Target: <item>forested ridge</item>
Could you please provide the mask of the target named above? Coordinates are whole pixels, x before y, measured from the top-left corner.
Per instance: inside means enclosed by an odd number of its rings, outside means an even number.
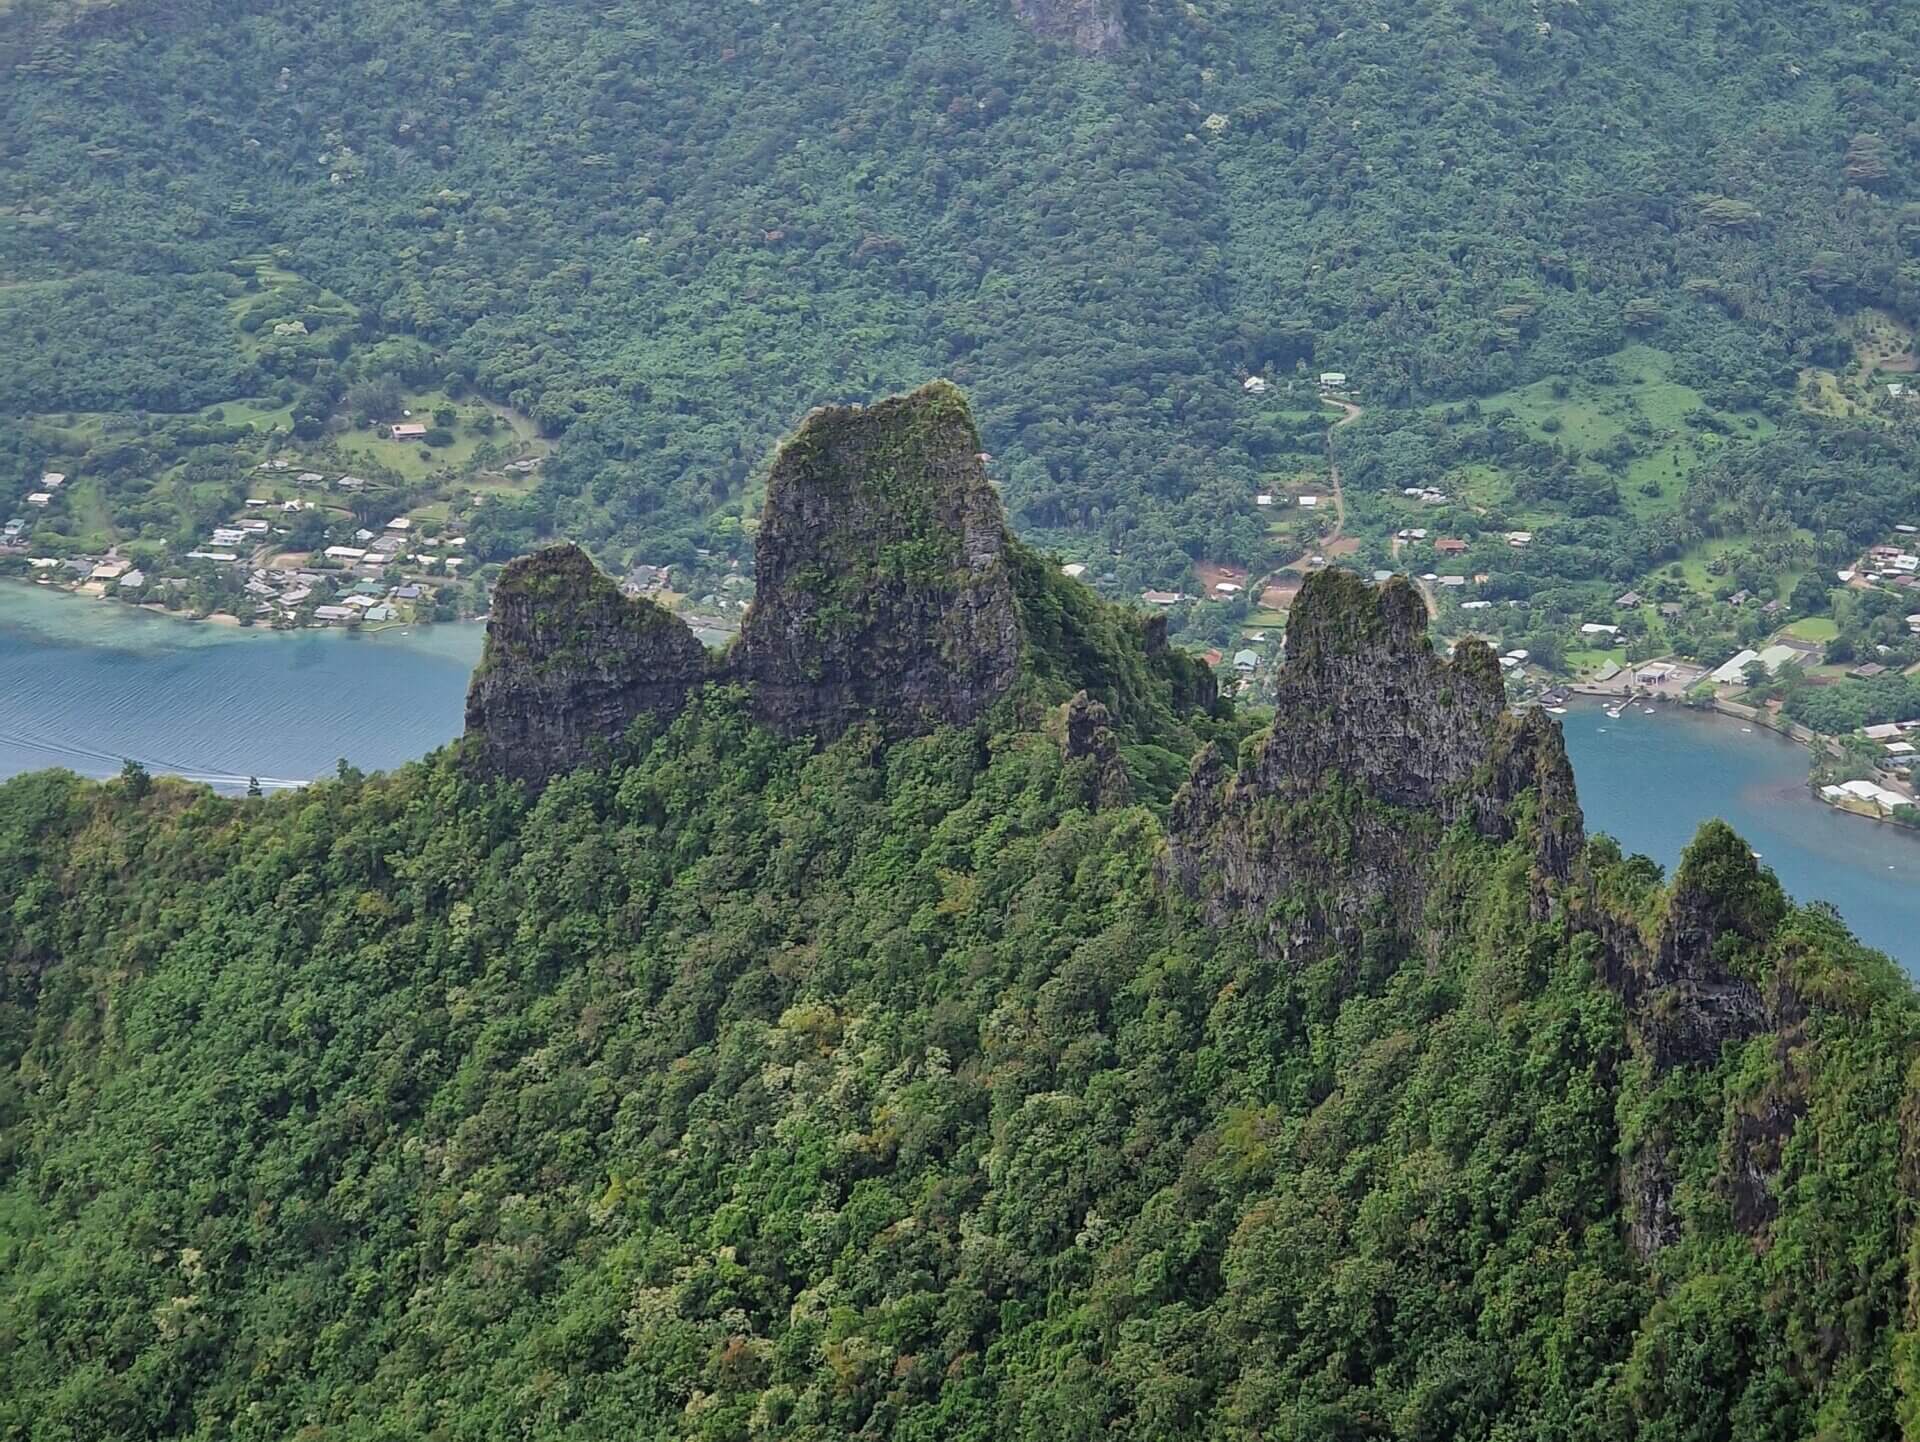
[[[0,15],[0,314],[17,347],[0,392],[5,413],[194,409],[279,388],[322,418],[363,371],[437,384],[449,374],[531,414],[562,441],[544,486],[502,535],[570,534],[616,562],[741,544],[736,523],[757,468],[785,421],[814,403],[864,398],[946,372],[974,392],[1018,526],[1043,538],[1117,550],[1122,577],[1175,577],[1202,555],[1258,564],[1266,536],[1250,497],[1263,475],[1318,456],[1320,423],[1248,401],[1240,376],[1338,368],[1386,406],[1487,395],[1653,337],[1676,354],[1680,378],[1731,409],[1787,397],[1802,366],[1839,363],[1863,307],[1913,319],[1912,62],[1920,28],[1908,6],[1820,3],[1756,17],[1737,4],[1557,3],[1288,9],[1138,1],[1122,8],[1124,43],[1096,58],[1038,38],[1001,5],[581,7],[553,2],[468,9],[408,0],[260,6],[18,3]],[[312,336],[255,349],[232,333],[233,262],[265,252],[311,287]],[[22,478],[38,462],[31,426],[13,447]]]
[[[1822,908],[1795,908],[1725,827],[1707,826],[1673,877],[1580,834],[1569,796],[1519,794],[1509,839],[1388,803],[1348,776],[1258,815],[1325,879],[1246,920],[1209,910],[1168,873],[1167,842],[1222,765],[1253,786],[1274,745],[1229,710],[1115,724],[1124,749],[1206,745],[1186,788],[1148,763],[1122,797],[1046,706],[1099,652],[1031,656],[1025,683],[978,724],[888,743],[866,726],[821,749],[756,727],[740,689],[708,688],[668,726],[642,720],[602,763],[553,781],[535,803],[516,782],[479,782],[456,748],[382,778],[343,774],[298,794],[236,802],[134,770],[107,784],[44,772],[0,789],[0,1435],[25,1438],[958,1437],[1887,1438],[1914,1417],[1912,1247],[1920,1013],[1910,984]],[[1274,945],[1336,896],[1422,875],[1417,914],[1366,913],[1353,945]],[[1364,587],[1329,574],[1316,596],[1360,595],[1358,630],[1334,616],[1325,645],[1373,644]],[[1312,707],[1277,724],[1326,727]]]
[[[292,795],[232,800],[131,767],[106,784],[48,772],[0,784],[0,1436],[37,1439],[610,1437],[1879,1439],[1920,1430],[1920,1011],[1911,984],[1824,907],[1792,905],[1739,837],[1709,824],[1672,875],[1584,834],[1553,723],[1502,715],[1499,658],[1474,640],[1440,663],[1416,592],[1327,570],[1300,584],[1276,718],[1236,710],[1166,635],[1059,573],[1077,555],[1107,592],[1311,558],[1321,511],[1274,521],[1255,498],[1321,487],[1340,463],[1355,568],[1447,563],[1544,659],[1629,583],[1625,647],[1759,640],[1748,587],[1835,617],[1834,640],[1902,667],[1913,654],[1893,593],[1799,587],[1915,516],[1914,436],[1875,366],[1909,358],[1916,297],[1911,6],[1566,0],[1467,6],[1125,4],[1097,57],[1045,39],[1001,5],[242,3],[10,3],[0,15],[0,475],[56,558],[138,538],[161,557],[237,508],[267,448],[293,462],[422,404],[490,487],[456,518],[425,437],[357,508],[287,527],[289,547],[336,543],[402,492],[489,565],[565,534],[614,567],[654,560],[746,586],[760,482],[793,416],[951,374],[979,405],[956,457],[1054,557],[999,534],[979,552],[1010,650],[960,724],[835,722],[827,745],[764,725],[768,671],[713,672],[694,648],[672,703],[539,769],[544,791],[484,775],[470,739],[387,777],[341,773]],[[897,660],[847,643],[886,587],[952,585],[946,550],[888,533],[868,575],[789,556],[794,667]],[[580,630],[595,617],[677,637],[614,576],[579,609],[523,594],[531,686],[506,698],[537,722],[620,678]],[[545,433],[516,482],[481,476],[475,393]],[[1848,724],[1906,706],[1910,682],[1887,675],[1788,703]],[[1317,371],[1346,371],[1367,412],[1329,440]],[[1235,642],[1261,627],[1244,596],[1174,613]],[[876,470],[894,499],[925,500],[893,451]]]

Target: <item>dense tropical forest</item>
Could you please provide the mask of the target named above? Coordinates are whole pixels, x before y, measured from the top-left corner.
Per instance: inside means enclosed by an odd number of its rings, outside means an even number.
[[[0,784],[0,1438],[596,1438],[1877,1439],[1920,1430],[1920,1002],[1822,906],[1794,906],[1734,834],[1710,824],[1672,875],[1582,833],[1570,798],[1497,751],[1472,776],[1515,795],[1447,820],[1335,770],[1307,797],[1249,796],[1314,726],[1364,738],[1398,683],[1342,662],[1362,687],[1265,722],[1116,650],[1167,633],[1095,602],[1159,587],[1174,635],[1271,659],[1307,573],[1412,571],[1392,604],[1520,646],[1543,673],[1759,645],[1798,626],[1812,650],[1751,682],[1791,720],[1838,733],[1911,711],[1920,639],[1895,571],[1920,522],[1914,327],[1920,320],[1920,15],[1895,3],[1552,0],[1291,9],[1200,0],[472,6],[429,0],[0,0],[0,574],[130,556],[196,614],[242,603],[253,558],[191,558],[239,510],[290,516],[260,552],[362,551],[377,528],[434,541],[432,616],[483,608],[498,565],[554,536],[744,613],[768,463],[797,414],[951,375],[977,405],[985,462],[1017,531],[1019,685],[981,718],[902,737],[863,724],[823,746],[765,730],[742,686],[705,682],[672,722],[645,718],[541,793],[477,773],[467,748],[269,798],[223,798],[132,766],[107,784],[46,772]],[[1240,802],[1250,837],[1312,864],[1265,903],[1260,857],[1212,855],[1207,882],[1249,887],[1238,908],[1182,879],[1192,840]],[[1558,747],[1539,713],[1483,718],[1487,735]],[[1499,657],[1472,643],[1445,684],[1500,686]],[[1369,645],[1387,623],[1357,608],[1328,629]],[[1086,752],[1076,689],[1112,707]],[[1469,751],[1485,733],[1428,720]]]
[[[1480,480],[1443,526],[1493,535],[1502,508],[1556,536],[1543,566],[1582,603],[1660,564],[1730,559],[1700,591],[1744,566],[1780,594],[1915,507],[1912,422],[1868,403],[1878,364],[1906,365],[1919,291],[1912,8],[1825,0],[1755,19],[1744,5],[1627,0],[1285,9],[1132,0],[1094,54],[1079,54],[1045,18],[1105,6],[1007,5],[832,7],[763,3],[589,9],[553,0],[467,12],[414,0],[259,6],[15,0],[0,28],[0,330],[13,344],[0,388],[0,490],[25,492],[50,462],[106,473],[112,493],[47,533],[79,545],[141,534],[140,504],[186,515],[209,481],[183,468],[234,456],[181,443],[127,454],[103,430],[132,416],[220,409],[291,439],[381,419],[347,398],[356,383],[513,406],[557,445],[539,486],[488,511],[474,543],[496,562],[554,533],[581,539],[611,566],[746,556],[742,522],[772,439],[809,404],[871,397],[947,373],[973,393],[1017,525],[1127,588],[1190,581],[1196,561],[1260,570],[1312,541],[1256,507],[1256,493],[1325,479],[1325,420],[1309,377],[1339,370],[1373,414],[1349,439],[1375,505],[1355,534],[1384,549],[1392,478]],[[1612,387],[1611,356],[1634,344],[1656,352],[1659,395],[1587,444],[1520,426],[1490,434],[1432,406],[1519,403],[1532,383]],[[1558,626],[1569,598],[1546,594],[1539,609]]]
[[[1654,866],[1596,841],[1542,911],[1531,825],[1505,843],[1454,827],[1421,863],[1340,851],[1353,868],[1431,863],[1442,878],[1413,950],[1387,942],[1286,963],[1245,923],[1222,925],[1165,882],[1168,779],[1141,768],[1131,800],[1099,801],[1094,766],[1004,705],[984,723],[884,745],[865,727],[820,751],[760,731],[721,689],[531,802],[517,784],[477,782],[454,754],[265,800],[230,800],[137,770],[104,785],[46,772],[0,788],[0,1436],[92,1442],[122,1438],[1301,1438],[1886,1439],[1914,1416],[1914,1089],[1920,1013],[1910,986],[1821,908],[1794,909],[1725,827],[1708,827],[1667,889]],[[1720,1004],[1764,986],[1783,1029],[1718,1036],[1711,1001],[1675,982],[1642,1014],[1608,959],[1658,933],[1670,974],[1696,933],[1712,938]],[[1248,725],[1229,710],[1130,728],[1128,746],[1235,749]],[[1331,838],[1394,814],[1338,785],[1275,824]],[[1680,1063],[1639,1037],[1665,1025],[1711,1039]],[[1609,937],[1568,921],[1586,905],[1618,918]]]

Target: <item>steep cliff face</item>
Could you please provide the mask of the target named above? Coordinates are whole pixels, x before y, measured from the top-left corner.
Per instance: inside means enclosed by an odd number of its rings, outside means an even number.
[[[1125,33],[1119,0],[1014,0],[1014,13],[1042,38],[1061,42],[1086,55],[1103,55],[1113,53],[1125,45]]]
[[[738,641],[724,659],[710,658],[682,621],[648,602],[629,600],[575,546],[558,546],[512,563],[496,591],[485,656],[468,696],[467,727],[481,769],[537,783],[592,759],[644,712],[676,715],[692,688],[708,680],[744,684],[760,722],[786,736],[831,737],[868,720],[892,736],[974,721],[1010,690],[1021,671],[1022,625],[1011,577],[1011,545],[998,499],[979,462],[979,440],[961,392],[943,381],[871,407],[824,409],[810,415],[773,464],[757,547],[757,594]],[[1143,665],[1165,688],[1175,667],[1164,657]]]
[[[494,593],[484,656],[469,686],[465,727],[478,764],[487,772],[536,783],[594,759],[644,711],[672,717],[710,672],[708,653],[684,622],[648,600],[626,598],[578,547],[564,543],[515,560],[505,569]]]
[[[1200,755],[1170,823],[1169,869],[1218,921],[1238,917],[1265,927],[1270,945],[1293,955],[1330,945],[1361,950],[1383,939],[1417,940],[1436,847],[1447,828],[1466,820],[1482,835],[1504,840],[1517,832],[1522,796],[1537,798],[1531,813],[1539,883],[1566,882],[1583,841],[1582,819],[1558,726],[1541,713],[1516,717],[1506,712],[1497,660],[1480,642],[1465,641],[1451,662],[1436,655],[1426,633],[1425,605],[1412,587],[1397,579],[1377,590],[1351,574],[1327,570],[1308,579],[1289,618],[1287,663],[1278,681],[1274,726],[1250,743],[1238,771],[1231,774],[1217,750]]]
[[[1629,1043],[1650,1063],[1655,1079],[1677,1068],[1711,1068],[1727,1048],[1769,1031],[1775,1035],[1778,1075],[1727,1122],[1724,1181],[1734,1225],[1753,1235],[1763,1232],[1779,1209],[1775,1191],[1788,1141],[1806,1109],[1799,1069],[1792,1059],[1808,1009],[1767,951],[1787,905],[1777,881],[1760,867],[1748,846],[1721,821],[1705,824],[1685,853],[1653,919],[1634,924],[1630,899],[1600,896],[1575,909],[1575,922],[1600,937],[1599,978],[1619,997],[1627,1014]],[[1630,1244],[1645,1258],[1678,1238],[1669,1128],[1656,1122],[1622,1154],[1622,1178]]]
[[[1132,798],[1132,786],[1107,707],[1082,690],[1055,712],[1049,728],[1061,745],[1063,757],[1075,772],[1087,805],[1093,809],[1127,805]]]
[[[870,718],[891,735],[972,721],[1008,691],[1018,673],[1020,638],[1007,558],[1008,538],[1000,505],[978,458],[980,443],[964,399],[950,383],[940,382],[870,407],[822,409],[811,413],[774,462],[756,548],[756,598],[745,620],[733,664],[737,676],[751,685],[760,719],[786,734],[835,735]]]

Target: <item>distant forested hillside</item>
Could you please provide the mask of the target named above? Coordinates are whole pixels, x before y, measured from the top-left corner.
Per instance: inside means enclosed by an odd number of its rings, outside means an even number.
[[[471,6],[412,0],[17,2],[0,13],[0,407],[15,432],[0,453],[16,480],[40,462],[22,418],[65,412],[193,409],[260,393],[324,416],[352,381],[393,373],[412,386],[468,385],[532,414],[560,443],[538,495],[501,513],[500,547],[561,530],[618,559],[703,548],[742,555],[741,503],[774,435],[808,404],[869,397],[944,372],[972,390],[1016,521],[1027,533],[1115,552],[1122,581],[1174,575],[1203,554],[1257,564],[1267,535],[1251,499],[1260,477],[1320,455],[1322,418],[1243,395],[1242,376],[1338,368],[1372,401],[1398,406],[1490,394],[1647,338],[1673,355],[1675,379],[1730,409],[1787,399],[1801,367],[1840,362],[1847,318],[1868,305],[1911,320],[1920,292],[1912,186],[1920,16],[1909,6],[1825,1],[1756,12],[1732,0],[1281,6],[1139,0],[1124,7],[1122,44],[1097,58],[1037,37],[1003,3],[822,6],[780,1],[585,7],[562,0]],[[263,255],[288,276],[281,317],[244,304]],[[309,336],[263,347],[240,327],[299,317],[313,310]]]

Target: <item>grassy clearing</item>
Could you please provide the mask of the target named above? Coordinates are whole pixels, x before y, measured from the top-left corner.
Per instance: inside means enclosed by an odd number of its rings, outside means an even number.
[[[200,413],[205,419],[232,424],[243,424],[263,433],[276,429],[290,430],[292,425],[292,408],[290,404],[282,404],[270,397],[240,398],[208,408]]]
[[[1603,650],[1591,648],[1571,649],[1566,652],[1564,657],[1566,669],[1575,676],[1584,676],[1597,671],[1606,663],[1611,662],[1616,665],[1625,666],[1625,647]]]
[[[1627,512],[1642,522],[1675,511],[1682,502],[1690,472],[1730,436],[1760,439],[1775,430],[1774,422],[1756,413],[1713,412],[1699,392],[1671,378],[1672,356],[1653,347],[1637,343],[1569,375],[1553,377],[1490,397],[1484,404],[1485,415],[1509,414],[1536,438],[1555,442],[1587,457],[1582,467],[1594,475],[1613,474]],[[1557,517],[1552,510],[1515,508],[1510,478],[1493,466],[1464,467],[1447,478],[1450,488],[1469,503],[1486,508],[1500,507],[1526,525],[1544,525]],[[1594,456],[1624,443],[1638,452],[1611,471]],[[1712,412],[1713,425],[1696,424],[1700,416]]]
[[[119,532],[114,523],[112,512],[99,482],[91,478],[80,478],[69,483],[65,490],[67,513],[74,526],[74,534],[83,549],[102,551],[119,539]]]
[[[508,456],[544,453],[546,447],[536,436],[531,421],[504,407],[487,405],[499,423],[491,435],[482,434],[471,425],[476,403],[452,401],[442,390],[408,393],[403,404],[413,420],[431,426],[433,411],[447,406],[460,414],[453,444],[435,449],[414,441],[385,440],[370,430],[353,430],[336,435],[332,441],[344,457],[387,467],[411,483],[441,476],[450,484],[464,484],[496,494],[516,494],[531,488],[534,478],[515,472],[491,473],[471,481],[456,480],[456,473],[469,464],[484,445]]]
[[[1604,359],[1604,365],[1613,372],[1614,380],[1594,379],[1592,373],[1550,378],[1491,397],[1483,407],[1489,415],[1505,409],[1537,435],[1586,449],[1604,446],[1620,438],[1641,421],[1657,432],[1680,428],[1689,414],[1706,406],[1699,392],[1670,379],[1671,356],[1647,345],[1632,345]]]
[[[1853,337],[1859,359],[1858,376],[1869,381],[1883,374],[1897,377],[1914,373],[1916,358],[1913,351],[1914,329],[1888,310],[1867,306],[1852,318]]]
[[[1839,633],[1838,625],[1832,619],[1824,617],[1808,617],[1796,621],[1783,628],[1783,633],[1811,643],[1824,643],[1835,639]]]
[[[1799,374],[1796,394],[1800,408],[1808,413],[1838,418],[1848,418],[1858,415],[1863,409],[1862,405],[1844,390],[1838,376],[1832,371],[1815,367],[1806,367]]]
[[[1672,565],[1679,565],[1682,578],[1689,587],[1703,597],[1711,597],[1720,589],[1732,584],[1731,575],[1713,573],[1709,568],[1712,562],[1746,546],[1749,538],[1743,536],[1712,538],[1691,548],[1678,561],[1659,567],[1660,573],[1668,573]],[[1783,597],[1791,594],[1792,588],[1804,572],[1799,568],[1783,568],[1775,572],[1772,579],[1776,593]],[[1801,528],[1796,534],[1811,541],[1811,533]]]

